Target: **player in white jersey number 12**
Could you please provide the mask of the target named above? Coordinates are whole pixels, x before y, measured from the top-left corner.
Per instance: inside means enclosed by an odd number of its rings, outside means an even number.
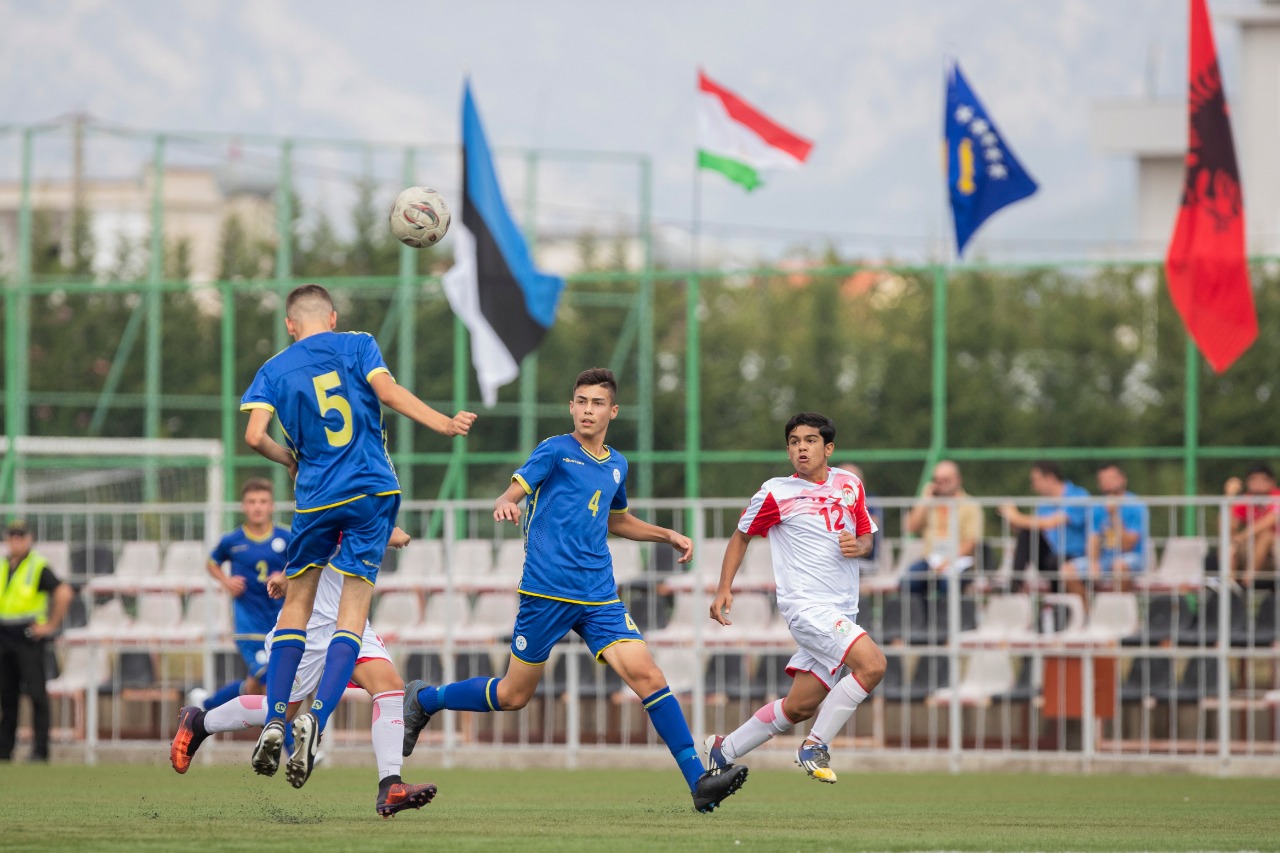
[[[766,481],[750,502],[725,550],[717,592],[711,607],[711,618],[724,625],[731,624],[732,584],[753,536],[766,536],[772,554],[778,608],[799,648],[788,663],[787,672],[794,679],[786,697],[764,706],[728,736],[710,735],[706,741],[710,767],[732,764],[771,738],[818,714],[808,736],[796,753],[796,762],[814,779],[834,784],[836,776],[830,766],[829,743],[885,675],[885,655],[857,623],[859,579],[858,560],[869,553],[876,527],[867,512],[864,485],[854,474],[828,465],[835,446],[835,424],[823,415],[807,412],[794,415],[785,426],[786,449],[795,474]]]

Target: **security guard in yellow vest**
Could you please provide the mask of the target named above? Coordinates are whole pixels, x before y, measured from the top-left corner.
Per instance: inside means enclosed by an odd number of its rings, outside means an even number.
[[[47,761],[49,756],[49,735],[50,719],[45,666],[46,642],[57,630],[66,614],[73,596],[73,590],[54,575],[44,558],[31,550],[32,534],[25,521],[15,518],[6,527],[6,556],[0,558],[0,760],[11,761],[15,744],[20,695],[25,691],[32,701],[34,738],[32,761]]]

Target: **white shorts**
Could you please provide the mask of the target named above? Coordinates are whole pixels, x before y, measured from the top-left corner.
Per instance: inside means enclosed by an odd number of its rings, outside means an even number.
[[[327,623],[322,626],[308,626],[305,649],[299,664],[289,699],[290,703],[300,702],[314,692],[321,678],[330,640],[336,631],[336,623]],[[357,664],[370,660],[391,660],[381,640],[366,621],[360,650],[357,659]],[[268,634],[265,647],[269,655],[273,634]]]
[[[844,666],[843,662],[849,651],[866,633],[853,619],[834,608],[819,605],[806,607],[795,612],[788,623],[789,630],[799,647],[788,663],[786,673],[793,677],[798,672],[810,672],[830,689],[838,679]]]

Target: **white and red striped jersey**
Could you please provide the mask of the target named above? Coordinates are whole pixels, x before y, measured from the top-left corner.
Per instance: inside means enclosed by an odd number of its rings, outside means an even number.
[[[746,534],[766,537],[770,545],[779,611],[788,622],[792,614],[806,605],[819,604],[831,606],[852,617],[856,616],[859,598],[858,560],[842,556],[838,541],[845,529],[857,537],[878,530],[867,511],[865,490],[861,481],[853,474],[842,469],[830,468],[825,483],[813,483],[798,476],[772,478],[764,483],[740,518],[737,529]]]

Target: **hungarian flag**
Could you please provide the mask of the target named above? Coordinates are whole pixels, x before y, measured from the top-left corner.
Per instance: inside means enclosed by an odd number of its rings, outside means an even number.
[[[812,143],[778,124],[733,92],[719,85],[699,70],[698,87],[699,167],[719,172],[750,191],[761,185],[761,171],[772,169],[795,169],[805,162],[813,147]]]
[[[564,280],[541,272],[534,265],[530,252],[505,204],[486,137],[468,82],[465,86],[462,113],[463,157],[463,188],[460,220],[454,219],[455,264],[442,278],[443,289],[452,309],[463,321],[470,333],[472,357],[484,405],[493,406],[500,387],[518,377],[520,361],[540,344],[548,329],[552,326]]]
[[[1215,372],[1223,372],[1256,340],[1258,328],[1246,259],[1243,201],[1228,112],[1205,0],[1191,0],[1188,104],[1189,132],[1184,189],[1177,221],[1166,259],[1166,273],[1170,296],[1189,333]]]

